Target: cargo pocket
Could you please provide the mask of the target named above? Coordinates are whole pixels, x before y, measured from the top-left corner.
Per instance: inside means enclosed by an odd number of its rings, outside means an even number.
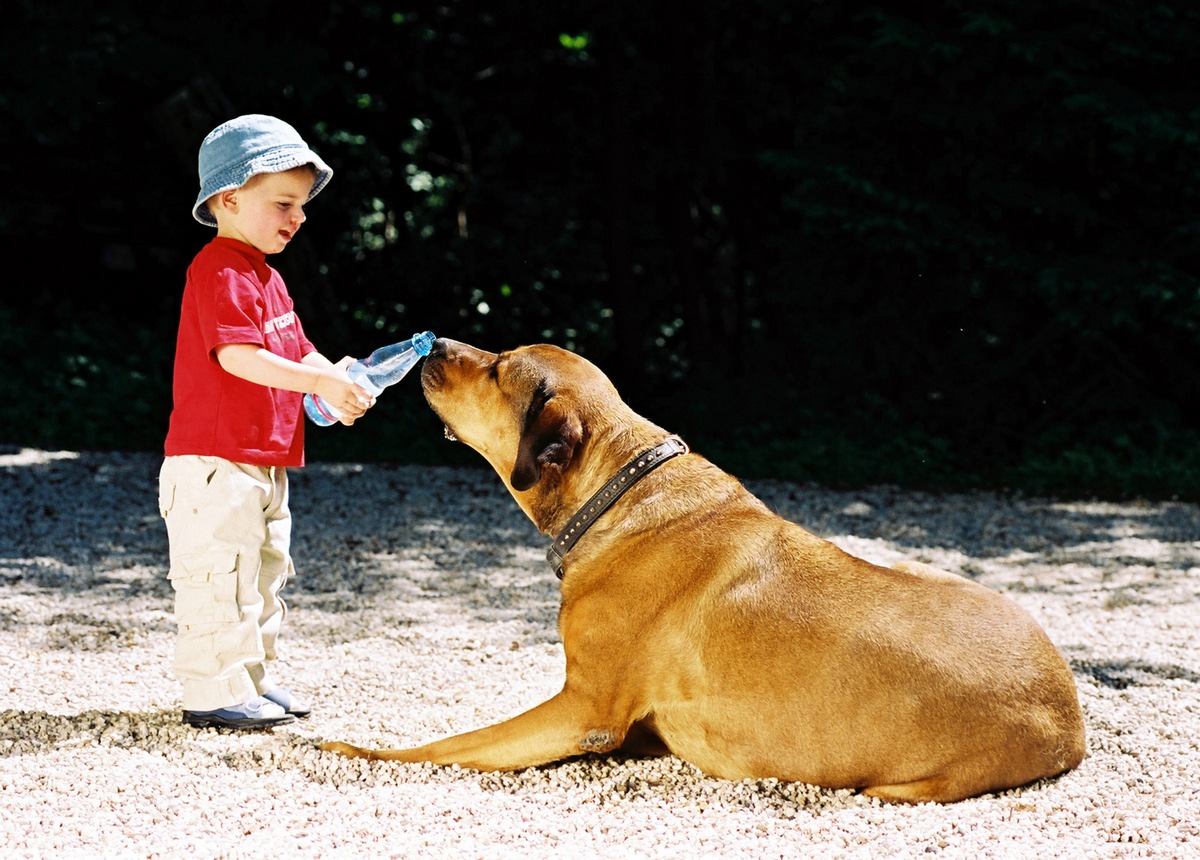
[[[235,550],[219,554],[207,553],[181,556],[173,561],[168,577],[175,591],[175,611],[178,622],[186,625],[212,623],[235,622],[241,618],[237,600],[239,555]]]
[[[165,480],[160,477],[158,491],[158,501],[160,513],[163,519],[166,519],[174,504],[175,500],[176,486],[175,482]]]

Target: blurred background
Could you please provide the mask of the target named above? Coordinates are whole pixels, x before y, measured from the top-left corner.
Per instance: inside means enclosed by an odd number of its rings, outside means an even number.
[[[273,113],[294,125],[336,171],[294,244],[271,261],[284,274],[310,337],[335,361],[427,329],[492,350],[545,340],[584,354],[608,372],[630,405],[742,478],[777,477],[845,487],[883,482],[928,489],[986,488],[1061,495],[1200,499],[1200,6],[1191,2],[1070,2],[796,3],[789,0],[697,0],[686,7],[621,0],[346,3],[5,2],[0,30],[0,445],[160,451],[167,424],[175,330],[186,265],[213,233],[192,220],[198,144],[212,127],[243,112]],[[445,442],[412,377],[389,391],[357,427],[308,428],[308,459],[483,465],[475,454]]]

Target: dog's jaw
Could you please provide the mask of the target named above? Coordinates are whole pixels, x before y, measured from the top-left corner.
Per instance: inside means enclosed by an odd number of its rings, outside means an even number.
[[[434,408],[430,398],[431,392],[438,390],[445,384],[445,368],[441,360],[445,354],[445,343],[435,342],[437,355],[431,355],[427,360],[421,370],[421,382],[423,391],[431,408]],[[451,428],[448,422],[443,419],[443,434],[445,439],[452,442],[460,442],[459,438]]]

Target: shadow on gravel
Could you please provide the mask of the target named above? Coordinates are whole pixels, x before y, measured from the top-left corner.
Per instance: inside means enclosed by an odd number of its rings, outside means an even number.
[[[1174,502],[1129,501],[1125,502],[1077,501],[1025,497],[1019,494],[964,493],[937,494],[886,487],[839,491],[773,481],[751,481],[746,486],[775,511],[821,536],[842,535],[885,540],[899,550],[939,548],[982,559],[1018,553],[1064,553],[1076,548],[1080,557],[1109,552],[1108,558],[1134,563],[1161,557],[1152,547],[1128,545],[1132,539],[1171,548],[1185,563],[1200,564],[1200,506]]]
[[[0,710],[0,758],[28,755],[43,755],[56,752],[99,747],[149,753],[172,760],[194,757],[198,753],[235,770],[266,766],[277,769],[288,760],[298,760],[315,747],[314,741],[281,728],[256,731],[235,731],[216,729],[198,729],[183,725],[179,709],[144,712],[90,710],[68,715],[34,711]],[[224,741],[236,741],[232,746]]]
[[[1192,683],[1200,683],[1200,674],[1188,668],[1176,665],[1151,663],[1139,660],[1121,661],[1093,661],[1076,659],[1069,662],[1076,676],[1090,676],[1102,685],[1111,689],[1121,690],[1133,687],[1156,686],[1168,680],[1180,680]]]
[[[492,473],[479,470],[376,465],[317,464],[292,472],[293,551],[298,573],[284,592],[294,609],[309,606],[326,611],[370,613],[415,601],[439,601],[454,611],[489,621],[506,613],[552,619],[557,605],[557,582],[542,559],[543,541]],[[47,592],[71,604],[55,617],[72,627],[85,647],[103,648],[130,635],[120,620],[134,601],[171,615],[173,594],[166,577],[168,561],[166,532],[157,508],[157,473],[162,460],[155,455],[100,452],[40,452],[0,446],[0,501],[8,520],[0,531],[0,598]],[[49,621],[0,605],[0,629],[47,625]]]
[[[491,469],[317,463],[292,472],[293,550],[298,573],[286,590],[293,607],[340,614],[391,615],[424,624],[421,603],[484,621],[510,618],[553,626],[560,588],[543,557],[548,539],[533,528]],[[976,577],[976,566],[996,562],[1015,572],[1001,587],[1026,591],[1053,589],[1106,591],[1113,608],[1175,601],[1184,574],[1200,567],[1200,506],[1163,502],[1063,502],[1010,495],[932,494],[885,488],[844,491],[766,480],[747,484],[768,506],[818,535],[862,538],[919,559],[925,550],[966,556],[957,572]],[[0,446],[0,503],[8,519],[0,533],[0,597],[50,591],[71,605],[59,607],[84,640],[99,648],[128,634],[115,625],[133,602],[170,615],[173,594],[166,580],[168,540],[157,507],[158,456],[144,453],[46,452]],[[9,607],[0,606],[0,627],[29,623]],[[1100,568],[1133,571],[1122,582],[1110,583],[1094,572]],[[1091,567],[1093,573],[1077,577],[1073,571]]]
[[[54,714],[43,711],[2,710],[0,714],[0,756],[39,754],[78,747],[102,745],[123,749],[140,749],[146,751],[159,751],[177,748],[181,739],[194,730],[182,725],[179,710],[166,710],[143,713],[90,710],[75,714]]]

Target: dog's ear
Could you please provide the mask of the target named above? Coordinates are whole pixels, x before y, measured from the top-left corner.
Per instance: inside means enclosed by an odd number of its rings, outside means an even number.
[[[539,398],[535,397],[526,420],[526,426],[519,442],[517,458],[510,479],[511,486],[518,491],[528,490],[539,481],[544,467],[551,465],[563,468],[571,461],[576,447],[582,438],[582,426],[578,415],[558,399],[551,399],[539,404]]]

